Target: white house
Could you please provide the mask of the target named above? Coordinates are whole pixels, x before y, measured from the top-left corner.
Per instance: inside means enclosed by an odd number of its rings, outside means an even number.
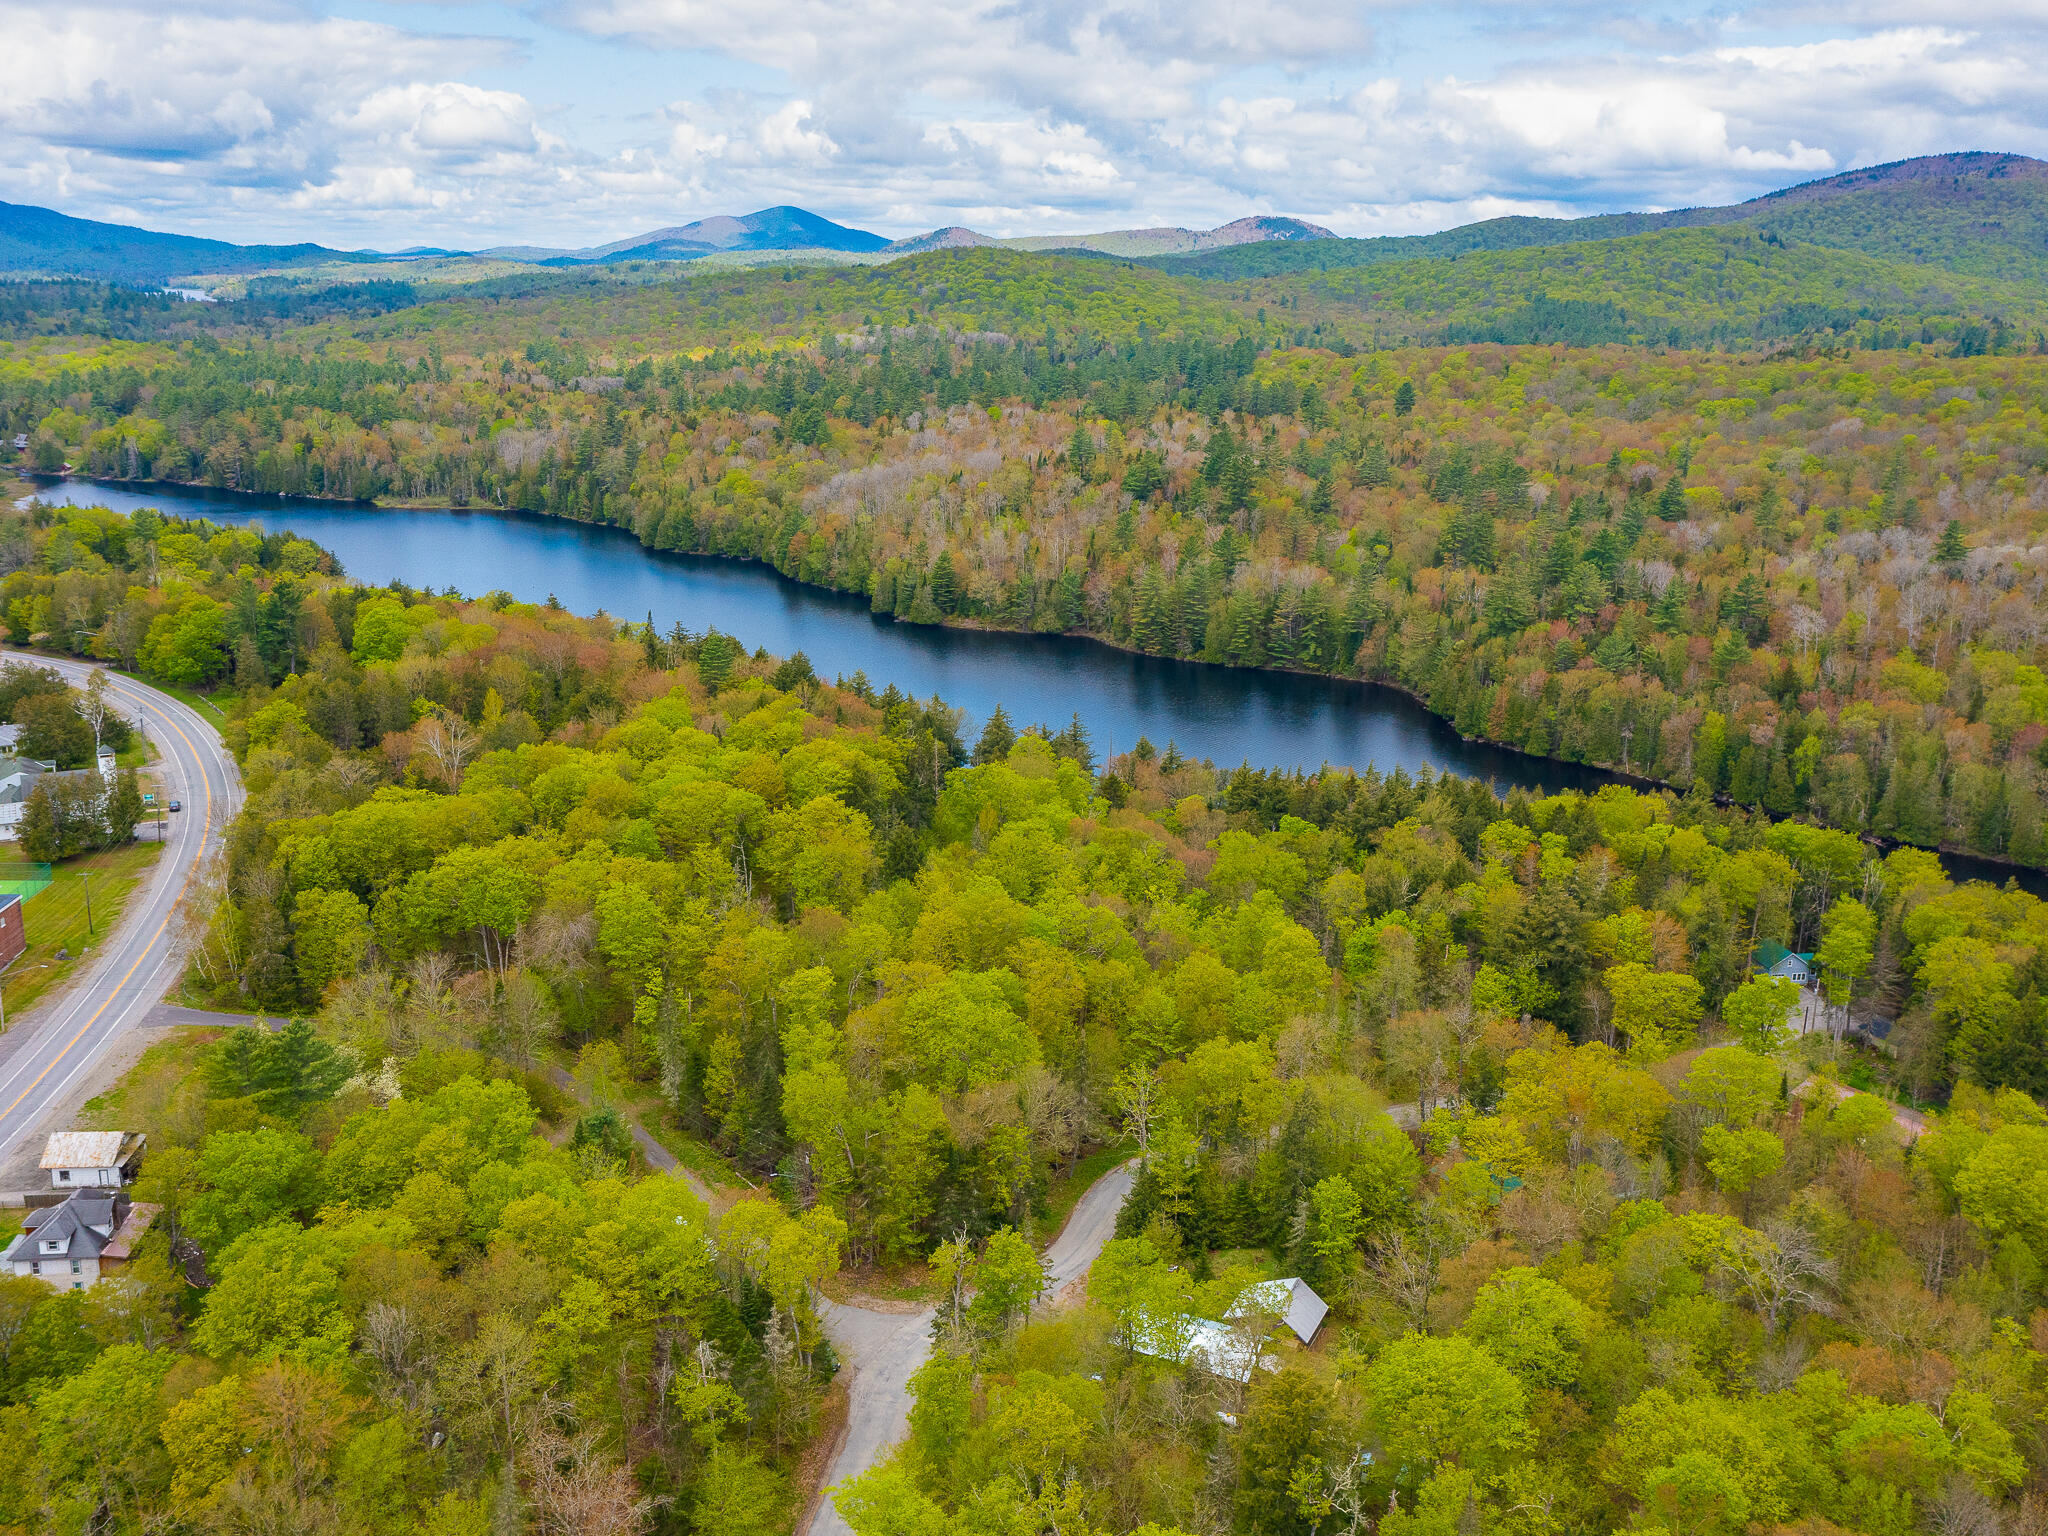
[[[115,1131],[67,1131],[50,1134],[39,1167],[50,1172],[53,1189],[120,1187],[132,1182],[140,1171],[141,1156],[146,1145],[146,1134]]]
[[[115,754],[104,750],[96,756],[94,768],[58,771],[53,762],[13,757],[0,756],[0,839],[17,841],[19,824],[25,814],[27,803],[42,778],[89,781],[103,796],[113,784],[117,772]]]
[[[111,1189],[80,1190],[59,1204],[29,1212],[22,1231],[0,1256],[0,1271],[42,1280],[56,1289],[86,1290],[131,1258],[134,1245],[158,1214],[160,1206],[131,1203],[126,1193]]]
[[[1302,1279],[1290,1278],[1256,1284],[1241,1292],[1229,1309],[1227,1322],[1188,1317],[1150,1320],[1133,1342],[1139,1353],[1197,1367],[1212,1375],[1245,1385],[1255,1369],[1279,1370],[1279,1362],[1265,1355],[1266,1331],[1259,1324],[1262,1318],[1274,1318],[1284,1324],[1305,1347],[1312,1344],[1330,1308]]]

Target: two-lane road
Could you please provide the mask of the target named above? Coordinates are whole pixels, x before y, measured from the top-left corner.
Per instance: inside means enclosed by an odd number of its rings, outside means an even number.
[[[143,1019],[176,979],[183,960],[174,919],[175,908],[220,840],[220,830],[239,807],[243,793],[237,768],[212,726],[180,701],[134,680],[110,673],[116,708],[142,728],[157,749],[159,793],[183,801],[184,811],[167,816],[165,852],[151,876],[132,894],[116,931],[101,938],[82,971],[57,998],[39,1005],[0,1033],[0,1165],[59,1108],[68,1094],[126,1031]],[[82,684],[92,669],[90,664],[0,651],[0,658],[56,668],[72,683]]]

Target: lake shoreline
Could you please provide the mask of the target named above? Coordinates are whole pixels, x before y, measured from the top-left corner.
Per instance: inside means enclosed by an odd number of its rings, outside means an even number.
[[[1105,756],[1128,749],[1138,734],[1177,741],[1172,721],[1144,720],[1144,704],[1159,708],[1162,695],[1188,740],[1183,750],[1229,771],[1229,759],[1312,774],[1314,751],[1302,751],[1292,760],[1259,751],[1261,731],[1324,736],[1321,766],[1362,771],[1435,771],[1541,794],[1572,788],[1588,793],[1609,782],[1645,792],[1685,793],[1682,787],[1618,765],[1572,761],[1481,736],[1468,736],[1403,683],[1287,667],[1251,667],[1153,653],[1089,632],[1026,630],[978,619],[920,623],[875,611],[866,595],[801,579],[759,558],[664,549],[643,543],[630,527],[519,508],[470,506],[255,492],[169,481],[74,476],[23,476],[39,492],[63,483],[104,489],[144,506],[152,490],[164,494],[169,516],[219,519],[231,506],[255,514],[274,508],[287,528],[294,509],[362,527],[365,514],[390,513],[459,527],[473,516],[510,527],[566,533],[570,550],[630,548],[649,570],[701,588],[707,581],[780,594],[779,610],[810,609],[816,622],[876,634],[901,633],[912,649],[893,658],[915,670],[948,672],[948,663],[988,662],[992,647],[1005,680],[995,697],[1019,723],[1059,727],[1070,704],[1086,701],[1091,684],[1116,723],[1091,722]],[[2005,857],[1939,845],[1933,848],[1959,878],[2001,882],[2008,875],[2048,898],[2048,873]],[[883,660],[845,662],[844,632],[829,642],[768,643],[767,650],[822,656],[841,676],[874,669],[884,682],[893,681]],[[906,690],[921,695],[928,691],[985,716],[989,701],[974,699],[974,679],[928,677]],[[615,589],[632,579],[608,573],[601,592],[574,596],[566,606],[628,622]],[[1052,710],[1013,704],[1013,693],[1044,685],[1048,673],[1071,679],[1080,686]],[[1113,677],[1090,678],[1114,669],[1084,667],[1069,646],[1125,662],[1132,674],[1122,679],[1128,697],[1119,706]],[[1874,833],[1855,833],[1874,848],[1927,847]],[[776,616],[750,597],[744,621],[772,623]],[[386,583],[367,579],[338,549],[333,552],[350,578],[370,587]],[[433,591],[404,565],[390,579],[422,591]],[[1214,693],[1229,693],[1227,726],[1218,723]],[[199,502],[217,497],[224,507],[180,509],[176,502]],[[1225,736],[1226,751],[1200,741],[1203,730]],[[1321,715],[1328,728],[1306,731],[1302,721]],[[1282,716],[1261,724],[1258,713]],[[723,627],[715,621],[690,628]]]

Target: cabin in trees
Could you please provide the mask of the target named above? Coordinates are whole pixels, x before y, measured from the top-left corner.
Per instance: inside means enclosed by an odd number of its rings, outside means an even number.
[[[1827,1032],[1839,1036],[1847,1026],[1847,1011],[1829,1002],[1821,987],[1813,953],[1793,952],[1778,944],[1766,941],[1758,945],[1754,965],[1757,974],[1793,981],[1799,988],[1799,1003],[1792,1024],[1799,1033]]]
[[[1813,954],[1793,952],[1774,942],[1766,941],[1758,945],[1755,964],[1758,974],[1779,977],[1790,980],[1803,988],[1811,985],[1814,979]]]
[[[56,1289],[84,1290],[131,1259],[134,1246],[158,1214],[160,1206],[132,1203],[126,1193],[117,1189],[81,1189],[57,1205],[30,1211],[21,1232],[0,1256],[0,1272],[40,1279]]]
[[[147,1134],[116,1131],[67,1131],[50,1134],[39,1166],[50,1173],[52,1188],[62,1190],[78,1188],[118,1188],[133,1182],[139,1173]]]

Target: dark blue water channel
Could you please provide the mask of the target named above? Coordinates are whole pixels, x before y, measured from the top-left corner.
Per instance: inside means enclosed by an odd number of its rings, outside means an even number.
[[[716,629],[780,656],[802,650],[825,678],[862,671],[878,689],[890,683],[921,698],[936,695],[969,713],[971,733],[1000,702],[1016,723],[1062,726],[1078,711],[1099,751],[1128,749],[1139,736],[1227,766],[1434,768],[1532,788],[1590,787],[1606,780],[1596,771],[1470,743],[1403,693],[1354,681],[1213,666],[1138,655],[1074,638],[914,626],[872,614],[865,599],[805,586],[757,564],[652,551],[621,530],[531,514],[384,508],[156,485],[132,487],[66,479],[41,489],[44,500],[129,511],[150,505],[170,514],[298,533],[332,551],[353,578],[375,586],[393,581],[478,595],[498,588],[536,603],[554,595],[569,610],[639,620],[651,613],[657,628]]]

